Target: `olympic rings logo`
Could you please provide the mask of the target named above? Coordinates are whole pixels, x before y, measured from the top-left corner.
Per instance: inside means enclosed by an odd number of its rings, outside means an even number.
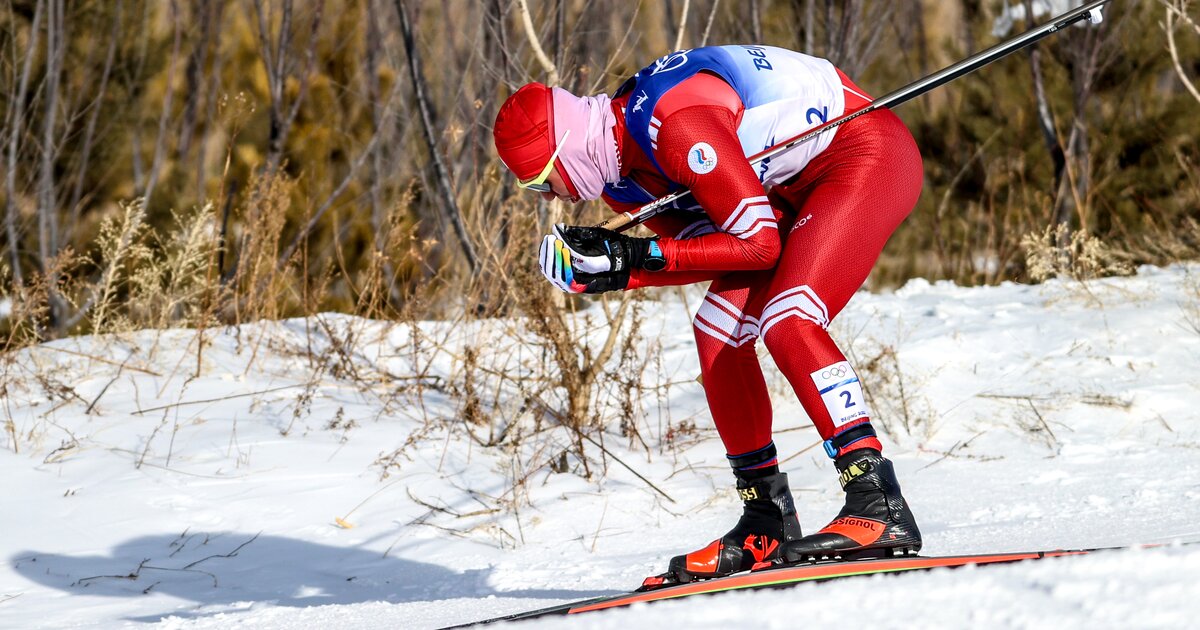
[[[688,63],[688,54],[692,49],[686,49],[669,54],[657,59],[654,63],[654,67],[649,74],[652,76],[662,72],[671,71],[679,68]]]
[[[827,370],[822,371],[821,376],[823,379],[838,378],[844,377],[848,374],[849,370],[846,366],[838,366]]]

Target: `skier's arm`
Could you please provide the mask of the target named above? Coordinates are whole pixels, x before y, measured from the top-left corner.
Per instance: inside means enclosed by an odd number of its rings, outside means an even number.
[[[687,213],[692,216],[681,216],[664,212],[647,220],[641,224],[662,238],[681,239],[693,238],[698,234],[709,233],[714,230],[710,221],[702,215]],[[692,271],[676,270],[666,270],[655,272],[633,269],[626,289],[634,289],[646,287],[676,286],[711,281],[728,272],[717,270]],[[641,206],[637,204],[620,203],[604,194],[603,199],[616,213],[637,211]]]
[[[658,133],[655,155],[666,176],[687,187],[715,224],[716,232],[685,240],[664,238],[659,243],[667,263],[666,270],[718,270],[722,271],[764,269],[774,266],[782,250],[777,225],[778,216],[768,202],[764,188],[746,158],[737,135],[735,114],[726,108],[710,105],[698,105],[677,110],[663,120]]]

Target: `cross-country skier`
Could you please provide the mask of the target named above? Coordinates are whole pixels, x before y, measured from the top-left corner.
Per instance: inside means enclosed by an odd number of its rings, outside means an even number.
[[[495,121],[494,137],[499,156],[524,188],[574,202],[601,198],[617,212],[630,211],[683,187],[692,194],[645,223],[658,237],[640,238],[598,228],[557,225],[541,244],[540,261],[544,275],[564,292],[591,293],[713,281],[693,323],[706,397],[744,503],[743,514],[732,530],[703,548],[672,559],[667,572],[648,581],[649,585],[720,576],[749,569],[758,561],[897,554],[920,549],[921,536],[873,427],[857,374],[826,329],[865,280],[889,237],[915,206],[922,186],[922,160],[910,132],[887,108],[871,112],[753,167],[746,157],[870,102],[870,98],[829,61],[769,46],[721,46],[679,51],[658,59],[630,78],[614,95],[580,96],[532,82],[506,100]],[[803,537],[785,473],[780,473],[772,436],[772,407],[754,345],[760,337],[821,435],[846,493],[845,505],[830,525]]]

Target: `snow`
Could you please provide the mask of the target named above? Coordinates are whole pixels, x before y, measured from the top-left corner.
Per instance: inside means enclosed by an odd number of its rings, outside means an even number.
[[[334,315],[208,331],[171,330],[66,339],[21,351],[4,360],[0,424],[0,628],[126,627],[197,628],[433,628],[630,589],[676,554],[698,547],[730,527],[739,509],[696,375],[687,308],[699,302],[670,292],[639,308],[647,369],[632,417],[641,441],[624,435],[614,418],[603,435],[605,451],[587,444],[589,478],[571,451],[575,436],[551,421],[535,428],[527,410],[520,421],[470,424],[461,418],[469,347],[478,350],[477,363],[534,376],[542,355],[521,320],[394,324]],[[873,390],[876,419],[932,555],[1200,541],[1200,265],[1140,269],[1137,277],[973,288],[917,280],[890,294],[859,293],[832,328]],[[860,624],[942,627],[1184,627],[1199,612],[1200,546],[1164,546],[1001,566],[807,584],[788,590],[727,594],[520,624],[532,628],[719,627]],[[778,442],[806,530],[822,526],[842,504],[832,467],[781,376],[769,370]],[[517,419],[521,393],[479,371],[477,396],[485,415]],[[593,344],[604,343],[598,304],[578,315]],[[592,406],[615,415],[622,387],[599,391]],[[481,446],[504,427],[524,433],[516,446]]]

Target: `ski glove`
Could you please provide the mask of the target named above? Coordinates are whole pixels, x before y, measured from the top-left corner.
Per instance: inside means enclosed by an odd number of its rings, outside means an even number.
[[[566,226],[558,224],[553,227],[553,234],[544,237],[540,252],[541,271],[555,286],[568,293],[597,293],[623,290],[627,287],[631,269],[661,270],[666,263],[655,239],[629,237],[601,228]]]
[[[624,290],[628,282],[628,273],[623,275],[615,272],[596,274],[580,271],[573,261],[571,252],[560,238],[554,235],[546,235],[541,244],[539,256],[542,273],[554,286],[567,293],[587,293],[591,294]]]
[[[565,243],[566,247],[571,251],[573,263],[581,272],[592,273],[616,272],[627,275],[631,269],[643,269],[649,271],[661,271],[667,265],[656,238],[642,238],[626,236],[611,230],[597,227],[566,226],[557,223],[554,227],[554,234]]]

